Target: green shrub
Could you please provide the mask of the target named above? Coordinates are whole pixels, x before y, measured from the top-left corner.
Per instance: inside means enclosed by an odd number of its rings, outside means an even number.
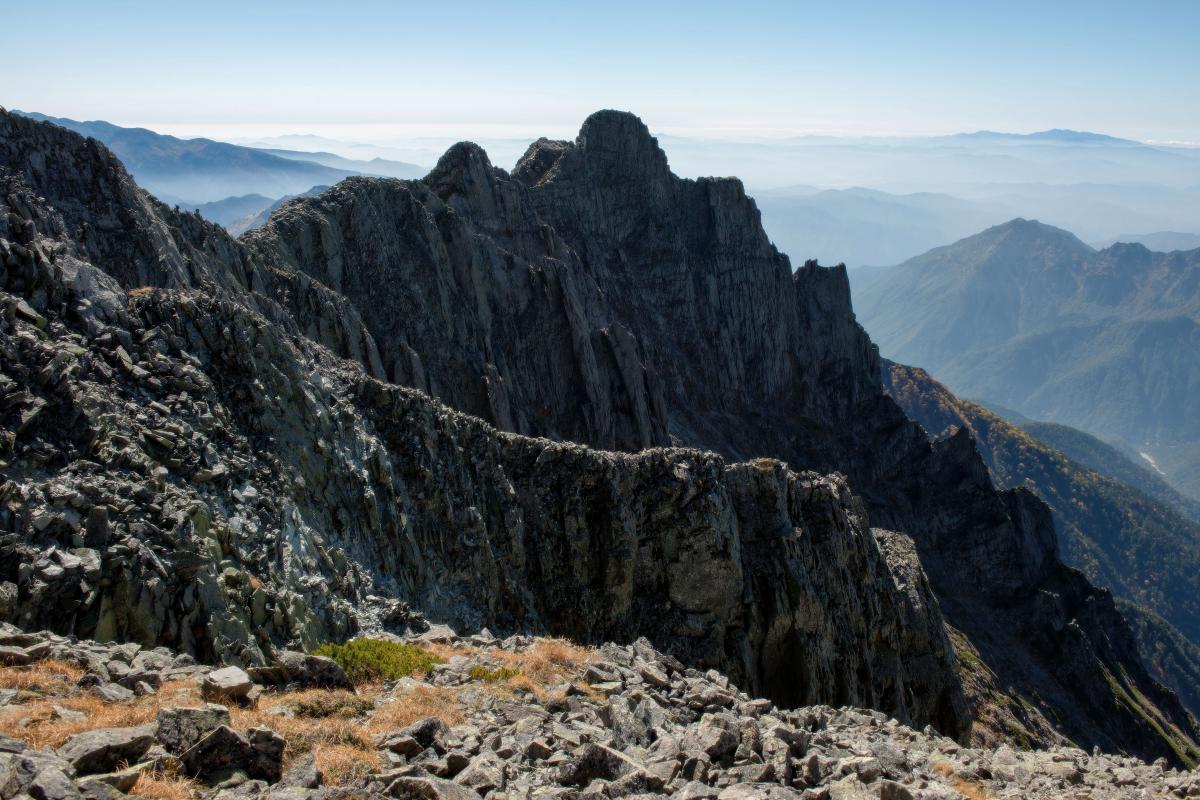
[[[511,679],[520,673],[520,669],[504,666],[494,669],[490,669],[481,665],[475,665],[469,671],[469,677],[473,680],[488,682],[494,682]]]
[[[419,671],[426,672],[434,665],[445,661],[433,653],[414,645],[376,639],[354,639],[342,645],[323,644],[313,652],[317,655],[329,657],[338,663],[353,682],[360,683],[375,680],[395,680]]]

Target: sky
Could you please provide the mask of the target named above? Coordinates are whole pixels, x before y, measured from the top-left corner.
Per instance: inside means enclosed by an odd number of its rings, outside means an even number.
[[[122,0],[0,0],[6,27],[0,106],[81,119],[100,119],[172,133],[230,139],[298,132],[375,141],[407,135],[571,136],[588,113],[603,107],[635,111],[657,132],[720,138],[771,137],[810,133],[848,135],[926,135],[986,129],[1023,132],[1062,127],[1158,142],[1200,143],[1200,2],[1075,2],[1071,0],[960,2],[647,2],[338,2],[126,2]]]

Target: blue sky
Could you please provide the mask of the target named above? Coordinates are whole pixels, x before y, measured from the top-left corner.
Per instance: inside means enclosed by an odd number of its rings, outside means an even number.
[[[399,126],[420,130],[566,134],[597,107],[616,107],[636,111],[656,130],[725,137],[795,133],[924,134],[986,129],[1020,131],[1069,126],[1146,140],[1200,142],[1200,2],[758,2],[365,2],[61,2],[5,2],[5,48],[0,105],[64,116],[148,125],[173,132],[235,135]]]

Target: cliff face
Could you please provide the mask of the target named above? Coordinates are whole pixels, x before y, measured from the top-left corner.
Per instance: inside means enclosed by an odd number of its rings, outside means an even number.
[[[715,665],[784,702],[866,703],[949,732],[966,733],[962,693],[939,604],[989,667],[970,700],[979,719],[997,691],[1023,700],[1008,732],[1176,757],[1197,735],[1173,697],[1162,696],[1157,734],[1135,709],[1112,707],[1113,688],[1159,698],[1109,597],[1059,563],[1047,510],[1027,492],[996,492],[969,438],[931,443],[879,389],[877,353],[853,319],[844,271],[807,264],[794,273],[761,233],[754,207],[735,180],[679,181],[641,122],[606,111],[589,119],[576,143],[537,142],[512,176],[492,167],[477,146],[455,146],[424,182],[350,179],[321,196],[289,203],[245,243],[146,198],[102,150],[62,131],[4,117],[6,336],[11,454],[6,469],[6,613],[21,624],[164,643],[254,661],[271,642],[335,639],[365,625],[404,626],[416,611],[471,627],[534,628],[591,640],[644,636],[692,663]],[[137,212],[95,248],[81,243],[91,206],[122,191]],[[72,184],[79,163],[34,170],[51,153],[97,154],[88,186]],[[765,456],[819,472],[796,474],[774,460],[727,466],[723,458]],[[420,387],[471,417],[368,376]],[[633,452],[615,453],[524,437],[525,433]],[[679,442],[719,453],[645,447]],[[866,520],[914,538],[873,532]]]

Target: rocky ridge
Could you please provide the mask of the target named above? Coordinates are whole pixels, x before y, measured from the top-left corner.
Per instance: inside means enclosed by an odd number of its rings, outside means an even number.
[[[415,613],[512,630],[550,631],[588,641],[649,636],[692,664],[721,668],[748,685],[794,703],[821,700],[879,706],[907,719],[962,733],[967,723],[953,655],[936,603],[910,549],[887,555],[842,478],[792,472],[776,461],[729,466],[711,453],[678,449],[619,454],[499,433],[475,418],[448,410],[417,392],[383,384],[231,299],[236,283],[208,292],[126,289],[75,258],[73,242],[52,236],[70,224],[13,181],[6,197],[26,217],[4,233],[9,315],[0,328],[9,417],[2,571],[6,618],[24,627],[174,647],[210,659],[259,664],[274,644],[341,640],[366,627],[405,627]]]
[[[251,702],[251,677],[233,667],[211,672],[179,654],[5,630],[1,635],[10,665],[22,653],[85,667],[76,692],[96,692],[102,678],[134,668],[165,694],[189,680],[210,687],[219,671],[233,673],[237,693],[221,697],[225,704],[180,704],[177,694],[160,698],[153,722],[135,727],[81,729],[55,750],[37,750],[17,738],[0,737],[0,772],[6,798],[111,798],[126,790],[144,796],[161,776],[188,776],[184,784],[201,797],[490,799],[520,797],[573,798],[670,797],[685,800],[853,800],[953,800],[983,798],[1180,798],[1200,796],[1200,774],[1064,747],[1041,752],[966,747],[927,728],[920,732],[876,711],[818,706],[786,710],[742,692],[722,674],[688,668],[639,639],[630,646],[608,644],[585,650],[520,635],[499,640],[487,632],[464,638],[443,627],[406,639],[450,656],[429,672],[359,692],[359,703],[326,704],[375,734],[362,753],[364,772],[325,775],[322,749],[298,753],[299,743],[262,725],[243,732],[229,712],[256,701],[283,731],[293,706],[279,705],[270,689]],[[540,651],[555,653],[551,685],[507,687],[496,670]],[[6,696],[0,718],[6,730],[50,695],[70,703],[71,687]],[[438,714],[391,728],[386,721],[397,707],[434,694],[444,699]],[[338,670],[331,661],[320,671],[294,673],[293,687]],[[131,693],[104,702],[137,713]],[[7,678],[23,668],[0,669]]]
[[[930,442],[879,387],[879,355],[854,318],[844,269],[807,263],[794,271],[761,230],[757,210],[736,179],[677,179],[645,126],[629,113],[601,112],[586,120],[575,142],[536,141],[511,174],[493,166],[479,147],[458,144],[422,182],[347,181],[321,196],[290,204],[244,241],[261,257],[333,286],[358,309],[395,381],[415,385],[504,429],[630,450],[670,441],[711,449],[731,459],[765,456],[847,475],[875,524],[911,535],[947,617],[994,668],[996,683],[1017,689],[1026,702],[1000,728],[1045,741],[1054,727],[1083,742],[1123,741],[1143,720],[1113,718],[1105,673],[1143,685],[1136,646],[1108,597],[1059,563],[1053,524],[1045,507],[1024,489],[997,492],[970,438]],[[1178,708],[1166,714],[1190,731],[1195,725]],[[994,687],[975,695],[981,706],[997,691]]]
[[[0,115],[4,190],[6,441],[0,611],[24,627],[174,646],[205,657],[261,664],[273,646],[344,638],[366,627],[404,628],[421,612],[469,627],[541,630],[589,641],[648,639],[693,666],[716,667],[783,704],[863,704],[964,737],[973,714],[976,734],[1074,740],[1187,760],[1196,724],[1145,673],[1111,599],[1059,564],[1047,512],[1027,492],[996,493],[969,439],[932,443],[879,390],[874,350],[850,313],[844,272],[807,265],[794,274],[755,227],[756,212],[735,181],[674,182],[654,141],[626,115],[599,114],[587,123],[579,144],[539,142],[511,181],[470,144],[455,147],[425,182],[347,181],[321,197],[288,204],[277,217],[315,222],[283,236],[273,225],[244,245],[192,215],[176,213],[142,194],[104,148],[52,127]],[[674,448],[623,454],[507,433],[374,377],[415,383],[467,410],[539,433],[638,449],[671,429],[691,445],[765,453],[850,474],[863,503],[840,476],[793,472],[777,460],[731,465],[715,454]],[[771,416],[754,415],[682,368],[701,342],[730,342],[724,387],[765,386]],[[601,260],[659,286],[658,299],[685,314],[679,326],[628,299],[596,269]],[[535,193],[549,187],[576,216],[549,224]],[[982,658],[966,705],[954,650]],[[381,311],[397,311],[396,287],[426,293],[389,329]],[[404,271],[404,257],[432,252],[436,268]],[[952,648],[939,606],[970,636]],[[657,339],[635,326],[641,318],[684,339]],[[1114,684],[1136,702],[1112,708]],[[776,277],[751,299],[763,267]],[[550,406],[531,405],[535,379]],[[648,185],[651,209],[636,204]]]

